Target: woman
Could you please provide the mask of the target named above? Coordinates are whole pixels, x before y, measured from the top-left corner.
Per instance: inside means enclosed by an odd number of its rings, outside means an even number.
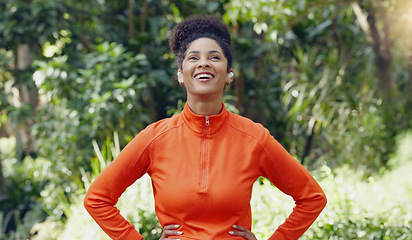
[[[298,239],[316,219],[326,204],[326,197],[321,188],[311,175],[275,140],[263,126],[241,116],[228,112],[222,102],[224,85],[233,82],[234,74],[232,67],[231,38],[227,28],[217,17],[208,17],[188,18],[173,28],[170,40],[170,47],[176,56],[179,69],[177,73],[179,84],[187,89],[187,101],[181,114],[152,124],[138,134],[122,151],[119,155],[98,177],[88,190],[85,200],[85,207],[105,232],[114,239],[144,239],[130,223],[125,220],[114,206],[125,189],[146,173],[151,177],[154,193],[156,214],[164,230],[160,239],[256,239],[251,230],[251,211],[250,202],[253,183],[261,176],[268,178],[275,186],[295,200],[296,206],[291,214],[269,239]]]

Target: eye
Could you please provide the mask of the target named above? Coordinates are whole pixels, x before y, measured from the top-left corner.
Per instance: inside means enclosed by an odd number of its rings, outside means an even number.
[[[220,56],[215,55],[210,57],[212,58],[210,59],[215,60],[220,60],[221,59]]]
[[[199,59],[195,56],[189,56],[188,59],[190,61],[194,61]]]

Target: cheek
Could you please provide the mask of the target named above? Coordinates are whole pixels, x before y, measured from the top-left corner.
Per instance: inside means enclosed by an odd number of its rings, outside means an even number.
[[[196,67],[196,63],[192,62],[185,60],[187,61],[182,61],[181,65],[182,69],[183,70],[187,70],[194,69]]]
[[[226,66],[221,66],[218,68],[216,68],[216,72],[217,70],[221,76],[222,74],[222,77],[226,79],[228,72],[228,70]]]

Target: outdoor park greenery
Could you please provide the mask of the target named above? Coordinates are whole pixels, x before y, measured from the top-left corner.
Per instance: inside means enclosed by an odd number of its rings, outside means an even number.
[[[279,142],[317,178],[327,194],[328,206],[302,239],[412,239],[412,84],[412,0],[255,0],[127,0],[81,0],[0,0],[0,239],[108,239],[83,209],[82,203],[85,192],[92,181],[100,172],[137,133],[149,124],[180,111],[185,101],[185,91],[177,84],[174,57],[168,47],[168,37],[173,26],[186,17],[197,14],[214,14],[220,16],[229,26],[233,39],[235,82],[225,89],[225,103],[229,109],[266,126]],[[253,229],[258,239],[266,239],[292,210],[293,201],[273,187],[266,179],[260,179],[255,184],[252,202]],[[126,191],[118,205],[122,212],[148,240],[160,238],[161,230],[154,214],[150,180],[145,176]]]

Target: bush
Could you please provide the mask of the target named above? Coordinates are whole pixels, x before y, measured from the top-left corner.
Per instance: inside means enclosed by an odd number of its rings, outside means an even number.
[[[359,181],[360,175],[356,175],[348,169],[341,170],[335,175],[326,167],[322,169],[321,183],[328,197],[329,203],[322,213],[301,239],[411,239],[412,203],[412,181],[402,174],[412,171],[412,163],[400,172],[399,169],[389,173],[379,180]],[[252,200],[253,231],[258,239],[267,239],[284,220],[292,210],[294,204],[292,199],[274,188],[266,179],[262,183],[256,182],[254,188]],[[161,233],[161,229],[155,216],[153,198],[149,176],[145,176],[129,188],[120,199],[117,206],[123,215],[136,227],[146,240],[159,239]],[[83,195],[81,195],[71,207],[67,222],[64,229],[57,239],[61,240],[78,239],[89,239],[104,240],[109,239],[86,212],[82,205]],[[402,183],[395,181],[394,177],[403,178]]]
[[[48,161],[42,158],[34,159],[30,157],[25,157],[21,163],[18,159],[11,157],[15,144],[15,138],[3,139],[0,141],[2,146],[0,149],[2,153],[0,157],[4,175],[7,196],[0,198],[0,240],[6,239],[11,240],[15,240],[26,239],[29,235],[30,230],[35,223],[44,221],[47,215],[43,209],[39,200],[41,191],[46,184],[51,179],[48,169]]]
[[[404,171],[412,171],[412,164],[403,166],[402,172],[397,169],[388,173],[378,179],[370,178],[366,181],[362,181],[362,175],[354,172],[348,168],[340,169],[334,176],[328,168],[324,167],[323,172],[325,177],[321,182],[328,197],[328,205],[315,223],[308,231],[302,239],[412,239],[411,226],[412,215],[410,213],[412,209],[412,180],[406,176]]]
[[[328,197],[328,205],[315,223],[308,231],[302,239],[398,239],[412,239],[412,178],[409,177],[412,170],[412,155],[410,144],[412,141],[412,133],[401,135],[398,141],[398,149],[389,162],[394,166],[390,171],[386,170],[381,176],[375,177],[370,177],[366,180],[363,180],[363,174],[355,172],[348,167],[335,170],[335,174],[332,174],[331,170],[324,166],[321,172],[321,183]]]
[[[328,204],[317,220],[300,239],[362,239],[366,240],[379,239],[412,239],[412,180],[409,176],[412,171],[412,157],[409,153],[409,148],[402,147],[404,143],[410,141],[412,134],[404,136],[400,142],[398,151],[390,160],[400,164],[380,176],[364,179],[363,172],[355,172],[347,166],[333,171],[325,166],[313,173],[325,191],[328,198]],[[254,184],[252,201],[253,231],[258,239],[267,239],[291,212],[294,205],[293,200],[276,189],[265,179],[261,179]],[[132,185],[121,197],[117,206],[123,215],[136,227],[146,240],[159,239],[162,232],[154,211],[154,203],[150,179],[148,175],[144,177]],[[75,197],[72,204],[67,211],[67,221],[63,229],[55,226],[54,230],[59,237],[49,239],[89,239],[104,240],[109,239],[86,212],[82,204],[84,196],[84,192]],[[105,154],[100,153],[101,157],[93,160],[92,164],[95,171],[100,171],[105,165]],[[51,222],[48,222],[39,234],[50,231]],[[84,178],[87,187],[94,178]],[[92,173],[91,177],[97,175]]]
[[[144,237],[147,240],[159,240],[162,230],[157,220],[154,210],[154,200],[152,196],[152,191],[150,179],[146,174],[145,176],[128,188],[126,192],[122,196],[116,206],[120,209],[122,215],[134,225]],[[108,240],[110,239],[93,220],[84,208],[83,203],[84,195],[79,195],[76,198],[70,208],[68,218],[63,230],[57,239],[62,240],[83,239],[104,240]],[[38,240],[43,240],[42,238],[38,238]]]
[[[97,176],[107,165],[113,159],[118,155],[120,151],[118,135],[116,131],[113,138],[115,142],[106,141],[100,149],[96,142],[92,141],[96,157],[91,159],[91,172],[87,172],[83,169],[80,169],[84,185],[84,189],[80,189],[76,194],[71,197],[66,197],[63,191],[59,191],[53,195],[56,200],[52,202],[58,210],[63,211],[67,219],[63,228],[58,221],[51,218],[42,224],[36,225],[36,237],[32,238],[34,240],[48,240],[57,239],[61,240],[82,239],[105,240],[110,239],[93,220],[84,208],[83,203],[85,192]],[[126,190],[120,199],[116,206],[120,209],[122,215],[136,227],[146,240],[159,239],[162,232],[161,226],[158,222],[154,209],[154,202],[150,178],[146,175]]]

